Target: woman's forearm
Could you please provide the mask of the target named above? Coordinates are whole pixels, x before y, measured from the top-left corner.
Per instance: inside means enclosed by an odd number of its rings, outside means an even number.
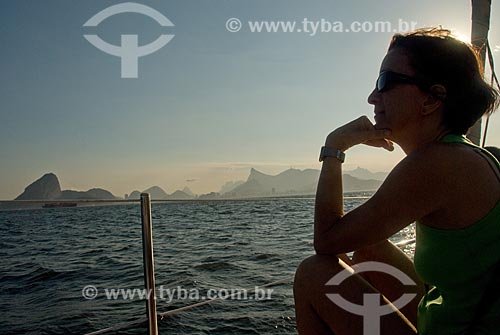
[[[323,162],[322,168],[319,179],[316,194],[314,220],[314,246],[317,253],[325,253],[325,247],[330,242],[323,238],[327,235],[326,234],[332,227],[343,215],[343,194],[341,161],[334,157],[326,157]]]
[[[332,245],[332,229],[343,215],[342,161],[335,157],[326,157],[323,162],[322,168],[318,183],[315,202],[314,227],[314,247],[317,253],[332,253],[328,250],[333,250]],[[325,146],[345,152],[348,149],[361,143],[377,147],[382,147],[390,151],[394,149],[391,141],[385,139],[385,137],[390,135],[390,131],[382,129],[375,129],[373,125],[365,115],[341,127],[338,128],[329,134],[326,139]]]
[[[317,253],[323,253],[330,242],[324,238],[326,234],[344,214],[344,200],[342,182],[342,163],[337,157],[324,157],[323,164],[320,174],[316,191],[316,198],[314,212],[314,247]],[[345,150],[341,145],[331,142],[327,140],[326,145],[334,149]]]

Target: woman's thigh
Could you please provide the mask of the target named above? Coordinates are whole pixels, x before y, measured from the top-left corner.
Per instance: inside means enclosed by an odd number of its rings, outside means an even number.
[[[416,273],[413,261],[403,252],[397,246],[386,240],[374,245],[356,251],[353,256],[353,263],[361,263],[369,261],[373,261],[387,264],[400,270],[410,277],[415,284],[413,288],[409,288],[404,285],[396,278],[382,272],[370,272],[363,275],[375,288],[391,301],[395,301],[410,289],[416,295],[414,299],[401,310],[414,325],[417,321],[417,312],[418,304],[425,292],[425,288],[423,283]]]
[[[335,256],[323,255],[315,255],[303,261],[297,270],[294,287],[297,315],[297,325],[300,334],[312,334],[316,332],[310,330],[315,328],[314,321],[321,320],[325,326],[337,335],[344,334],[366,334],[363,329],[365,321],[372,332],[377,330],[371,328],[375,327],[379,328],[381,334],[415,334],[414,330],[405,319],[394,312],[377,318],[378,308],[364,308],[369,299],[367,295],[373,297],[377,295],[378,301],[377,305],[381,306],[386,304],[382,299],[379,291],[377,290],[361,276],[356,274],[351,275],[352,269]],[[326,285],[332,278],[341,272],[345,272],[346,279],[332,285]],[[347,310],[356,305],[358,310],[353,313]],[[349,303],[339,303],[338,297],[343,299]],[[370,315],[376,319],[367,320]],[[378,326],[376,320],[381,320]]]

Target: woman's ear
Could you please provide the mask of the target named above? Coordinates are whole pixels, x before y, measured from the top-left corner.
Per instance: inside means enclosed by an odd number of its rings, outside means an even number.
[[[428,115],[433,113],[439,110],[443,107],[444,101],[446,98],[446,93],[447,95],[446,88],[442,85],[437,84],[432,86],[429,88],[430,93],[424,102],[423,109],[422,111],[424,115]]]

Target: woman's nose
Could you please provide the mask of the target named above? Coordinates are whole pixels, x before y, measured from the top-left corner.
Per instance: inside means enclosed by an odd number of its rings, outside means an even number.
[[[369,94],[368,99],[367,98],[368,103],[373,105],[377,103],[378,102],[380,97],[379,98],[380,93],[374,88],[372,92]]]

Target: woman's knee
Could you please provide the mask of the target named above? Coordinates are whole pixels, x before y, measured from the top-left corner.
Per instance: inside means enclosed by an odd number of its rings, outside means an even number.
[[[387,239],[378,243],[371,245],[366,246],[360,249],[355,251],[352,258],[354,263],[359,263],[369,261],[375,261],[381,259],[383,254],[387,254],[387,249],[391,248],[390,243]]]
[[[294,285],[294,290],[300,290],[306,287],[308,291],[313,287],[319,285],[325,285],[328,280],[335,274],[344,269],[345,268],[340,265],[338,257],[331,255],[313,255],[303,260],[298,267],[295,274]]]
[[[314,265],[316,261],[315,259],[316,255],[307,258],[302,261],[297,268],[295,273],[294,282],[294,290],[300,289],[304,282],[308,282],[311,277],[311,274],[314,270]]]

